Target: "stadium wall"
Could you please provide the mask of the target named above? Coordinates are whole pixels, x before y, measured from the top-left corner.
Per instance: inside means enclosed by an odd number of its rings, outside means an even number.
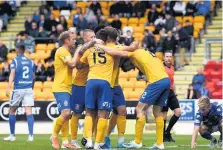
[[[33,113],[35,118],[34,133],[37,134],[51,134],[52,128],[52,122],[59,114],[55,101],[36,101],[35,103],[35,107],[33,107]],[[180,100],[180,106],[182,110],[182,115],[179,121],[174,127],[173,132],[176,134],[181,134],[185,135],[190,134],[192,133],[194,125],[193,124],[195,117],[195,115],[198,109],[197,104],[197,100],[191,100],[193,99],[189,100]],[[9,102],[7,101],[0,101],[0,134],[9,134],[8,118]],[[127,116],[128,120],[127,123],[126,134],[134,134],[135,128],[135,117],[136,119],[135,107],[137,103],[137,101],[127,101]],[[25,109],[23,107],[19,107],[16,113],[17,114],[16,133],[17,134],[27,134],[28,132],[25,113]],[[155,131],[155,127],[154,120],[149,117],[149,123],[146,124],[144,131],[144,133],[154,133]],[[79,123],[79,134],[83,134],[83,129],[84,123],[82,118]],[[212,102],[216,102],[220,104],[223,104],[223,100],[211,100]],[[118,129],[114,129],[114,134],[116,134]],[[82,117],[83,118],[84,116],[84,112]]]

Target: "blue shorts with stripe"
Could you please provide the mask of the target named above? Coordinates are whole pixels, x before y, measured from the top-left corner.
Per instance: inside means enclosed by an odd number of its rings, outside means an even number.
[[[70,100],[71,94],[67,92],[53,92],[55,98],[57,103],[58,111],[60,112],[64,109],[70,109]]]
[[[126,104],[125,98],[121,87],[119,86],[115,86],[112,90],[113,94],[112,107],[115,108],[121,106],[125,106]]]
[[[88,80],[86,85],[85,100],[85,107],[89,109],[98,110],[106,110],[111,111],[112,103],[112,91],[109,82],[105,80],[95,79],[92,79]]]
[[[151,105],[165,106],[166,106],[169,92],[170,86],[170,82],[169,78],[164,78],[162,79],[157,81],[149,85],[148,86],[142,95],[139,101],[142,103],[148,104]]]
[[[84,111],[85,107],[85,86],[78,86],[73,84],[72,87],[72,93],[70,103],[71,101],[71,110],[76,113],[82,113]]]

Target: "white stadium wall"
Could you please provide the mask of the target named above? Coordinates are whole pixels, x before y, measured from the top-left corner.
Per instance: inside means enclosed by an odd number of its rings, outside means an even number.
[[[52,126],[53,121],[58,115],[59,114],[55,101],[36,101],[35,107],[33,107],[33,112],[35,120],[34,129],[34,134],[51,134],[52,130]],[[182,115],[180,119],[176,124],[174,127],[172,132],[176,134],[181,134],[185,135],[188,134],[192,134],[194,123],[195,115],[198,109],[197,104],[197,100],[180,100],[180,106],[182,111]],[[9,105],[8,101],[0,101],[0,134],[8,134],[9,132],[8,119],[8,115]],[[127,101],[127,115],[128,113],[127,119],[128,117],[127,123],[126,134],[134,134],[135,128],[135,107],[137,103],[137,101]],[[28,132],[24,108],[20,107],[17,112],[16,133],[17,134],[27,134]],[[146,124],[144,131],[144,133],[155,133],[155,127],[154,120],[150,118],[149,123]],[[84,127],[83,119],[81,119],[79,123],[79,129],[78,133],[81,134],[83,133],[83,125]],[[223,104],[223,100],[211,100],[212,102],[216,102],[220,104]],[[117,129],[115,129],[113,134],[117,134]],[[152,118],[154,117],[149,117]]]

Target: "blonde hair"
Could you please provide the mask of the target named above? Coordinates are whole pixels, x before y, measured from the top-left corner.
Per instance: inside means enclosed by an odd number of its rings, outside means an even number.
[[[198,107],[201,108],[209,108],[211,104],[210,103],[210,99],[208,97],[204,96],[202,96],[198,101]]]
[[[62,32],[59,36],[59,41],[61,41],[64,45],[64,42],[65,40],[70,38],[70,34],[69,33],[71,32],[67,31]]]

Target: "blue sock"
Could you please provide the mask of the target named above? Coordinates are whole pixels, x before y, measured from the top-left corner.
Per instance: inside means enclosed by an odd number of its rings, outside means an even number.
[[[210,141],[214,140],[212,141],[216,140],[215,137],[212,136],[210,132],[206,132],[203,134],[201,134],[202,137],[208,140],[212,140]]]
[[[14,115],[9,115],[9,119],[10,133],[11,135],[15,135],[15,130],[16,116]]]
[[[33,135],[33,131],[34,119],[32,114],[28,115],[27,116],[27,121],[28,123],[29,135],[33,136],[31,135]]]

